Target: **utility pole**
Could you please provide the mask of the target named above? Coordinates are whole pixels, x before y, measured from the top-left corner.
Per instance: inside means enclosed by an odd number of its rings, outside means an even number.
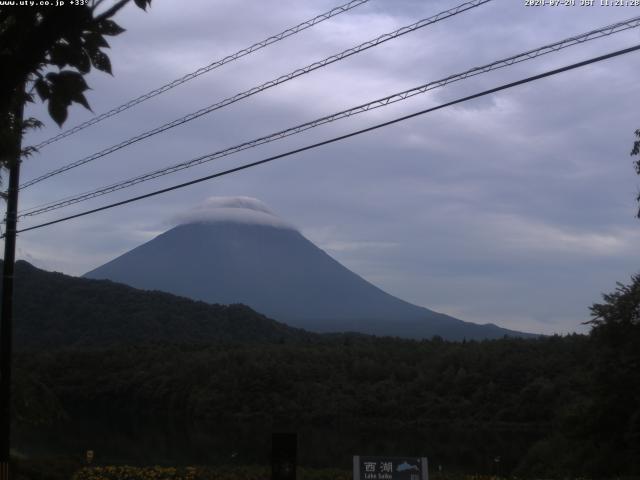
[[[11,474],[10,470],[11,396],[11,372],[13,329],[13,296],[15,255],[19,181],[21,154],[22,128],[25,87],[23,83],[15,92],[13,100],[13,118],[8,119],[11,123],[12,147],[7,153],[7,166],[9,170],[9,182],[7,196],[7,205],[2,283],[2,301],[0,313],[0,480],[10,480]]]

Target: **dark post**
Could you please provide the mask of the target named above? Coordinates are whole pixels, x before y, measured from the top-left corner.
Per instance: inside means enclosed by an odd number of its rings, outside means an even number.
[[[22,128],[24,86],[15,92],[14,99],[14,118],[12,118],[12,132],[15,136],[14,151],[8,152],[9,184],[8,188],[2,285],[2,302],[0,314],[0,480],[10,480],[10,439],[11,417],[10,409],[11,397],[12,326],[14,273],[18,197]]]
[[[297,433],[272,433],[272,480],[296,480],[297,454]]]

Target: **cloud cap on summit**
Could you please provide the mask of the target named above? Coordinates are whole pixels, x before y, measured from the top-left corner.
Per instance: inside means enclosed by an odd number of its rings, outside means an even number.
[[[198,223],[231,222],[258,225],[262,225],[297,230],[294,226],[283,220],[275,214],[261,201],[256,198],[247,196],[211,196],[201,204],[185,212],[173,217],[171,223],[175,225]]]

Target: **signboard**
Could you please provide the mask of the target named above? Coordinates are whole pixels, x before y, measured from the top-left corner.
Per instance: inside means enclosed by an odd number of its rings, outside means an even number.
[[[428,462],[426,457],[385,457],[363,456],[353,456],[353,480],[428,480]]]

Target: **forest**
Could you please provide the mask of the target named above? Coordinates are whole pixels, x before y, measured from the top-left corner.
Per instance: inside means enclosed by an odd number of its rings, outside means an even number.
[[[545,336],[535,339],[505,338],[499,340],[450,342],[438,337],[420,341],[352,334],[319,335],[291,329],[241,306],[211,306],[156,292],[142,292],[109,282],[92,281],[43,272],[21,262],[19,272],[32,295],[26,307],[23,291],[17,292],[17,337],[22,339],[15,360],[14,426],[64,424],[93,416],[125,423],[130,420],[167,421],[213,429],[230,428],[256,438],[278,430],[314,432],[313,449],[301,442],[301,458],[310,465],[344,467],[354,449],[363,444],[373,453],[390,453],[421,442],[432,460],[466,472],[495,473],[491,461],[498,452],[502,457],[500,474],[527,477],[610,477],[640,475],[640,325],[640,275],[593,304],[590,335]],[[59,293],[57,301],[68,306],[44,308],[49,291]],[[378,436],[405,438],[407,442],[372,442]],[[369,437],[365,444],[349,440],[352,431]]]

